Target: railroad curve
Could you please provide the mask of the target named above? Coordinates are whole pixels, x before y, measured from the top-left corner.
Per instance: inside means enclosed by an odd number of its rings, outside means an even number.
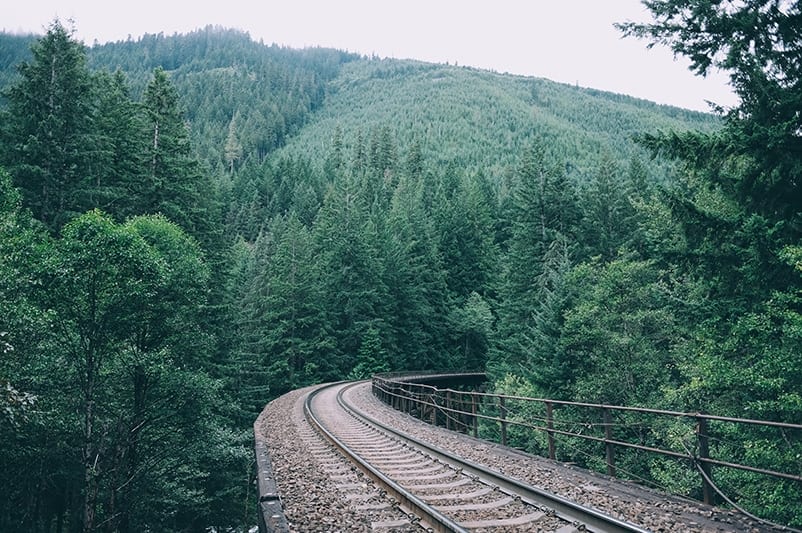
[[[427,530],[447,532],[492,531],[500,533],[526,531],[552,531],[567,533],[578,531],[646,532],[640,528],[515,480],[435,447],[383,424],[344,400],[343,393],[353,387],[353,382],[321,387],[308,395],[305,410],[307,417],[334,445],[363,471],[407,513],[413,523],[419,523]]]
[[[405,414],[390,409],[371,394],[369,383],[315,386],[289,393],[269,403],[255,425],[257,442],[264,442],[269,451],[290,531],[331,531],[354,532],[377,531],[559,531],[563,533],[583,529],[593,531],[768,531],[730,512],[703,506],[600,476],[424,424]],[[585,522],[556,505],[538,500],[530,493],[520,496],[499,480],[507,476],[523,480],[521,484],[545,488],[619,518],[608,525],[600,511]],[[459,449],[457,453],[471,460],[465,465],[448,465],[441,452],[448,448]],[[338,447],[352,448],[371,468],[356,466]],[[481,463],[488,464],[503,475],[491,480],[475,469]],[[340,443],[336,447],[314,426],[312,413]],[[433,509],[445,519],[433,519],[416,506],[418,501]],[[439,448],[415,451],[417,439],[435,443]],[[412,490],[411,498],[384,484],[384,476],[403,490]],[[372,428],[356,415],[379,419],[381,428]],[[389,436],[397,426],[417,437]]]

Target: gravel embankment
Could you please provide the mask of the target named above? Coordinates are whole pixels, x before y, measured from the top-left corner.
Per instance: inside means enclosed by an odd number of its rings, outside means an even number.
[[[257,424],[258,438],[262,438],[267,445],[287,519],[292,532],[325,532],[408,531],[420,531],[419,529],[396,525],[405,517],[379,494],[372,484],[314,431],[304,418],[303,409],[304,396],[311,388],[290,392],[267,405]]]
[[[587,506],[596,508],[607,514],[654,531],[667,532],[765,532],[776,530],[755,522],[740,514],[704,505],[612,478],[539,457],[533,456],[430,425],[389,407],[377,399],[371,392],[371,387],[369,383],[350,389],[345,398],[356,405],[367,414],[380,420],[384,423],[444,449],[454,452],[465,458]]]

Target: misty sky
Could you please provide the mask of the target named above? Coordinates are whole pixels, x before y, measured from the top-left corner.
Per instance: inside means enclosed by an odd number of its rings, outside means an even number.
[[[692,109],[708,110],[706,99],[725,106],[736,103],[722,73],[703,80],[687,71],[687,62],[664,48],[646,49],[646,42],[631,38],[623,39],[611,24],[631,20],[647,20],[647,14],[638,0],[407,0],[400,1],[362,0],[236,0],[187,2],[168,0],[20,0],[4,2],[0,9],[0,28],[6,31],[43,33],[54,18],[74,20],[78,38],[89,44],[139,37],[146,33],[185,33],[210,24],[245,30],[255,39],[293,47],[316,46],[333,47],[363,54],[457,64],[538,77],[626,94]]]

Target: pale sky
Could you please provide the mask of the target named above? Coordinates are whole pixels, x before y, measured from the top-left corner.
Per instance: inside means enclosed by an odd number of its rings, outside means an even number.
[[[722,73],[701,79],[688,72],[685,58],[674,59],[669,49],[655,47],[647,51],[645,41],[622,37],[612,24],[616,22],[647,20],[647,13],[638,0],[263,0],[259,1],[237,0],[125,0],[3,0],[0,10],[0,28],[6,31],[43,33],[54,18],[74,20],[78,38],[88,45],[137,37],[147,33],[185,33],[210,24],[247,31],[256,40],[293,47],[322,46],[382,57],[411,58],[433,62],[446,62],[530,76],[621,93],[682,107],[707,111],[706,99],[725,106],[737,103]]]

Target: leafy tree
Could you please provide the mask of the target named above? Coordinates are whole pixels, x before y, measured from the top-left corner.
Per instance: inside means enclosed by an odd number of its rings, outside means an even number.
[[[724,129],[714,133],[673,133],[644,136],[643,145],[678,159],[683,165],[678,185],[667,191],[665,209],[681,238],[666,242],[657,252],[696,288],[687,302],[693,317],[676,349],[682,378],[673,396],[691,408],[714,407],[721,413],[742,414],[744,408],[758,416],[797,421],[800,384],[783,376],[795,361],[789,346],[798,345],[799,278],[793,257],[801,232],[800,147],[800,3],[758,0],[737,3],[688,0],[644,1],[654,18],[653,22],[620,24],[625,34],[648,38],[651,44],[665,44],[691,60],[691,69],[704,76],[712,67],[727,71],[741,102],[729,110],[719,109],[725,116]],[[752,504],[776,520],[799,524],[798,492],[779,483],[769,489],[763,480],[725,474],[725,487],[736,477],[749,494]],[[746,453],[761,464],[788,465],[788,453],[775,451],[757,431],[721,436],[732,454]],[[766,449],[766,454],[743,451]]]
[[[39,411],[48,409],[49,405],[40,398],[35,372],[39,369],[35,356],[39,348],[46,344],[49,325],[46,314],[35,305],[35,294],[38,289],[37,271],[47,253],[47,238],[33,222],[30,214],[21,208],[21,194],[12,184],[10,176],[0,168],[0,307],[3,311],[0,315],[0,438],[5,443],[0,452],[0,482],[6,488],[0,506],[0,530],[16,530],[22,517],[33,512],[38,505],[42,515],[52,513],[54,505],[63,494],[51,494],[51,498],[45,498],[39,486],[57,482],[69,467],[65,465],[52,469],[49,476],[34,476],[32,466],[48,457],[46,440],[49,436],[47,429],[39,424]]]
[[[238,114],[236,113],[229,124],[228,133],[226,140],[224,153],[229,172],[232,173],[236,170],[237,164],[243,159],[243,148],[239,139],[239,135],[237,129],[238,123],[240,119]]]
[[[565,314],[570,311],[569,296],[572,291],[571,272],[572,265],[568,241],[564,238],[559,238],[551,243],[543,258],[543,269],[534,282],[538,295],[538,301],[533,303],[530,311],[531,315],[523,326],[519,341],[528,354],[518,372],[540,391],[539,395],[551,397],[571,397],[570,386],[576,378],[577,368],[582,368],[582,362],[577,360],[567,353],[561,341],[565,325]]]
[[[591,263],[577,266],[570,275],[569,282],[571,288],[573,304],[566,312],[560,342],[565,357],[572,365],[572,397],[578,400],[623,405],[638,403],[645,405],[660,404],[660,388],[670,384],[677,378],[665,370],[671,367],[671,350],[676,332],[676,320],[668,303],[668,296],[661,279],[663,274],[648,262],[618,259],[601,268]]]
[[[373,374],[387,372],[391,370],[390,357],[382,345],[382,340],[379,332],[376,328],[370,327],[364,334],[357,357],[358,362],[348,375],[347,379],[357,380],[364,379],[369,379]]]
[[[106,406],[103,402],[104,370],[119,353],[120,348],[137,322],[136,310],[154,296],[148,288],[153,286],[146,282],[160,275],[145,244],[98,212],[92,212],[67,225],[58,244],[49,269],[53,274],[46,282],[45,304],[57,313],[56,326],[65,356],[64,371],[68,381],[77,385],[79,392],[75,407],[82,415],[81,458],[83,469],[83,531],[92,531],[95,527],[99,491],[106,464],[98,461],[102,453],[102,429],[95,424]]]

